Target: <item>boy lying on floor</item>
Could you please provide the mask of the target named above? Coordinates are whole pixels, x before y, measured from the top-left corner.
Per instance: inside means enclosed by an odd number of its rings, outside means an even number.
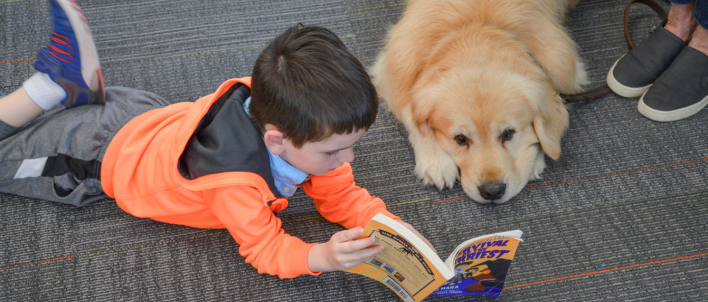
[[[350,163],[353,159],[352,146],[374,122],[378,108],[377,93],[361,64],[332,32],[320,27],[292,27],[274,39],[259,56],[255,64],[252,77],[228,80],[213,93],[195,101],[170,104],[157,95],[144,91],[115,87],[104,89],[95,46],[81,9],[72,0],[51,0],[53,27],[48,46],[39,52],[35,66],[38,71],[13,93],[0,99],[0,152],[4,167],[0,173],[0,192],[81,206],[109,197],[114,198],[121,209],[135,216],[199,228],[227,228],[240,246],[239,251],[259,272],[289,278],[304,274],[317,275],[324,271],[347,270],[382,251],[382,247],[372,246],[373,238],[355,240],[372,217],[380,213],[395,219],[401,219],[389,212],[383,202],[355,184]],[[300,186],[315,202],[317,210],[329,221],[338,223],[348,229],[334,234],[327,243],[308,243],[285,233],[274,213],[288,206],[287,200]],[[409,224],[403,224],[420,236]]]

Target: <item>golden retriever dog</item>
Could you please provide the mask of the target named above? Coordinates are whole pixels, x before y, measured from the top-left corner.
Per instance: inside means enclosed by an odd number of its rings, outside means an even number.
[[[439,188],[450,187],[459,179],[468,197],[479,203],[504,203],[520,192],[529,180],[536,179],[545,168],[544,153],[555,160],[561,155],[560,141],[568,122],[568,112],[558,93],[571,94],[579,92],[587,82],[587,74],[577,52],[577,46],[563,25],[567,14],[580,0],[409,0],[401,19],[388,33],[385,46],[371,70],[374,83],[386,106],[406,127],[415,155],[416,163],[415,172],[425,185],[432,184]]]

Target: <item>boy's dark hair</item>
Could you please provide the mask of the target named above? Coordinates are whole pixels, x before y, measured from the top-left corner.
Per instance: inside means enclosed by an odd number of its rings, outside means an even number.
[[[340,39],[332,32],[323,27],[299,25],[288,29],[269,44],[258,57],[255,63],[252,78],[251,102],[249,106],[250,115],[263,133],[266,122],[273,125],[298,148],[308,142],[320,141],[334,134],[343,134],[362,129],[367,129],[374,123],[378,108],[378,99],[376,91],[362,64],[348,51]]]

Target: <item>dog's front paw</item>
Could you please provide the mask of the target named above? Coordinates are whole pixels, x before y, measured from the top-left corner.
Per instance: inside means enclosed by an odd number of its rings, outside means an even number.
[[[417,156],[415,172],[424,185],[434,185],[441,190],[446,187],[448,188],[452,188],[459,177],[459,172],[458,168],[450,156],[441,151],[436,153],[430,154],[423,156]]]

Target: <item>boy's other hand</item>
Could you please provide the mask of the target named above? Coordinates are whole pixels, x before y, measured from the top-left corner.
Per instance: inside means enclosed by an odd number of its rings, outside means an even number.
[[[429,241],[412,226],[409,224],[401,220],[397,221],[415,234],[421,239],[437,254],[437,251]]]
[[[334,271],[337,270],[344,271],[350,269],[383,251],[383,247],[379,246],[372,246],[376,241],[374,237],[355,240],[364,233],[362,227],[357,227],[349,230],[342,231],[335,233],[327,243],[323,243],[317,244],[311,247],[308,254],[308,266],[312,272]]]

